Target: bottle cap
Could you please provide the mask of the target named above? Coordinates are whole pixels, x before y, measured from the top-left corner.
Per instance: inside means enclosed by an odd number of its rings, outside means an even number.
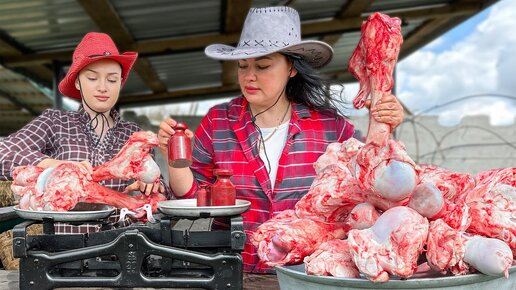
[[[214,172],[215,175],[233,175],[233,171],[232,169],[218,168],[219,169],[215,169]]]
[[[181,122],[178,122],[174,128],[174,130],[184,130],[188,129],[188,127],[185,123]]]

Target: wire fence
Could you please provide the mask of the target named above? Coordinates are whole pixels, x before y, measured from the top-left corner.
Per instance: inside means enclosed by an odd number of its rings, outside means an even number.
[[[412,115],[406,115],[404,122],[394,132],[395,138],[402,141],[406,146],[410,155],[417,164],[432,163],[453,170],[474,173],[496,167],[516,167],[516,123],[510,126],[490,126],[488,118],[479,116],[465,117],[459,125],[451,127],[441,126],[438,122],[435,112],[453,105],[464,103],[479,98],[503,98],[516,102],[516,96],[498,94],[476,94],[459,98],[424,109]],[[198,103],[192,103],[189,108],[185,103],[181,106],[175,106],[176,110],[169,110],[163,107],[152,110],[141,111],[146,115],[138,114],[139,118],[148,117],[154,125],[146,129],[151,130],[158,126],[157,120],[161,120],[167,116],[173,115],[181,120],[187,118],[193,130],[203,116],[196,116],[200,108]],[[354,116],[351,120],[364,136],[367,132],[368,116]],[[144,122],[149,126],[149,122]]]
[[[429,117],[429,113],[452,105],[469,101],[476,98],[502,98],[511,100],[516,103],[516,97],[502,94],[476,94],[459,98],[422,110],[415,114],[406,117],[404,121],[398,128],[396,137],[406,144],[408,152],[417,164],[430,163],[451,169],[475,173],[480,171],[498,167],[516,167],[516,122],[509,126],[491,126],[487,117],[465,117],[459,125],[451,127],[440,126],[437,121],[437,117]]]

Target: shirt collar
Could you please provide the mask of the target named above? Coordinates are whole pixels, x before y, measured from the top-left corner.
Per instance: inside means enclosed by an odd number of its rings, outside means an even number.
[[[292,109],[294,114],[300,119],[308,118],[311,115],[309,107],[304,104],[300,103],[293,102],[292,105]]]
[[[84,110],[84,109],[82,105],[78,108],[77,112],[79,116],[79,120],[84,124],[88,123],[90,121],[90,117],[88,113]]]
[[[82,105],[78,108],[77,112],[79,115],[80,122],[86,124],[90,122],[91,118],[89,114],[85,111],[83,106]],[[121,119],[119,112],[114,109],[113,108],[110,112],[110,115],[113,119],[113,127],[116,127],[120,121]]]

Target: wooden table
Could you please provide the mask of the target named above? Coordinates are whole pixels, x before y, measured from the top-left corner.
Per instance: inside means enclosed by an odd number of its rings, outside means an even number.
[[[277,277],[274,275],[262,275],[250,274],[244,273],[244,289],[247,290],[279,290],[279,285],[277,281]],[[0,290],[12,290],[19,289],[19,285],[18,281],[19,275],[18,271],[12,271],[0,270]],[[58,288],[65,290],[86,289],[90,290],[125,289],[142,290],[159,289],[157,288]],[[181,288],[158,288],[161,289],[183,289]],[[188,288],[188,290],[191,290],[195,288]]]

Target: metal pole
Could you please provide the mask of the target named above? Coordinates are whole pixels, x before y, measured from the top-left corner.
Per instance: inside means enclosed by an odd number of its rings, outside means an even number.
[[[61,70],[62,68],[60,63],[56,61],[52,61],[53,73],[53,88],[54,104],[54,108],[57,109],[62,110],[63,108],[63,98],[58,89],[58,86],[61,75]]]

